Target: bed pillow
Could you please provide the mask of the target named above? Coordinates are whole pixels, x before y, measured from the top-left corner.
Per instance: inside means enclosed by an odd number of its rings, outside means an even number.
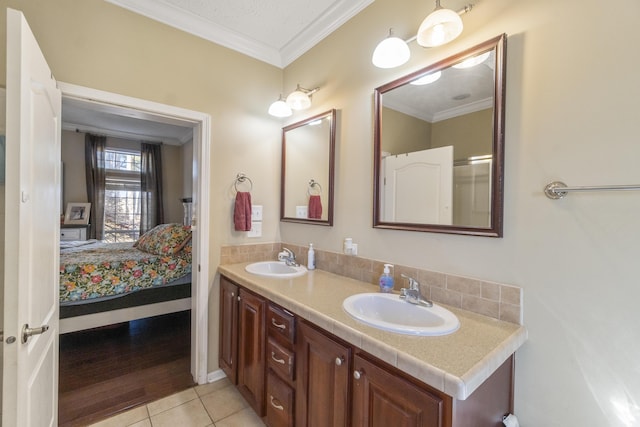
[[[191,238],[191,227],[176,223],[162,224],[155,227],[144,234],[135,242],[133,246],[142,251],[157,255],[168,255],[177,253],[188,243]]]

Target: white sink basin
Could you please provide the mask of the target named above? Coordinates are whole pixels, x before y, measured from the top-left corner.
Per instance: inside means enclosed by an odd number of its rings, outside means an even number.
[[[343,309],[355,319],[369,325],[380,329],[398,333],[423,336],[434,336],[445,335],[455,332],[459,327],[459,320],[452,312],[435,304],[431,307],[426,307],[409,303],[399,298],[398,294],[372,293],[363,293],[348,297],[343,302]]]
[[[264,261],[250,264],[245,267],[245,270],[250,273],[261,276],[276,278],[291,278],[304,275],[307,271],[306,267],[302,266],[288,266],[285,262],[277,261]]]

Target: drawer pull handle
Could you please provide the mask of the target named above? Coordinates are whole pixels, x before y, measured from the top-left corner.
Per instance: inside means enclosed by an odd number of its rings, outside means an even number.
[[[277,403],[277,399],[275,399],[271,394],[270,397],[270,404],[276,409],[283,411],[284,409],[285,408],[281,405]]]
[[[271,353],[271,357],[274,362],[284,365],[285,364],[285,360],[283,359],[279,359],[275,357],[275,352],[272,351]]]
[[[284,324],[278,324],[274,317],[273,319],[272,317],[271,321],[272,325],[279,329],[284,330],[286,329],[286,325]]]
[[[359,380],[364,374],[364,372],[363,371],[355,370],[353,373],[353,375],[354,379]]]
[[[336,366],[342,366],[345,360],[343,356],[338,356],[340,357],[336,357],[335,362]]]

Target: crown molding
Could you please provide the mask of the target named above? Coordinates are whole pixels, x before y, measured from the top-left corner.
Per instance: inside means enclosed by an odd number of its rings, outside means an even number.
[[[365,8],[375,0],[358,0],[355,4],[349,0],[339,0],[307,28],[297,35],[280,49],[215,24],[197,15],[166,3],[150,0],[104,0],[110,3],[159,22],[236,51],[279,68],[284,68]]]

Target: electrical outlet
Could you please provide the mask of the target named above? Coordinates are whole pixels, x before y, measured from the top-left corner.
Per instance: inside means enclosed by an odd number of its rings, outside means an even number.
[[[252,225],[251,230],[247,232],[247,237],[261,237],[262,235],[262,222],[256,221],[252,221]]]
[[[296,206],[296,218],[302,218],[307,219],[308,217],[308,206],[303,205],[301,206]]]
[[[254,205],[252,206],[251,219],[253,221],[262,221],[263,215],[263,206],[261,205]]]

